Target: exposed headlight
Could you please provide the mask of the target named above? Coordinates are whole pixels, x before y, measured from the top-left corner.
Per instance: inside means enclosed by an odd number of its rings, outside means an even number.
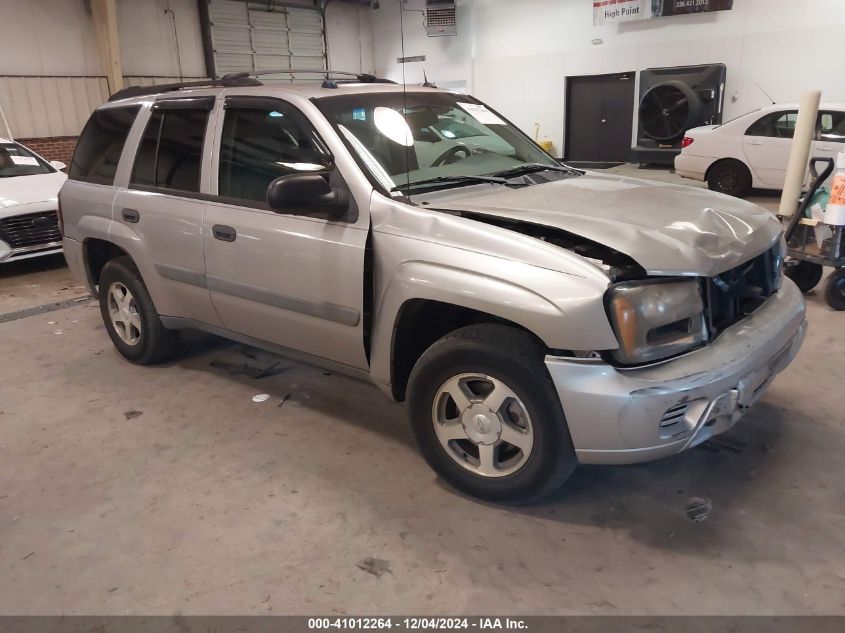
[[[0,262],[5,261],[11,254],[11,247],[4,241],[0,240]]]
[[[698,280],[665,282],[636,282],[619,284],[610,290],[608,308],[610,319],[620,345],[613,353],[616,359],[622,364],[638,364],[670,357],[698,346],[707,341],[708,333],[703,312],[704,305]]]

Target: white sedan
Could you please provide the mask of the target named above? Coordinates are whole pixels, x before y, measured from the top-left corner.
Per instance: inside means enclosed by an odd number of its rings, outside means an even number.
[[[59,170],[65,168],[65,164],[57,161],[49,162],[18,143],[0,137],[0,263],[61,252],[62,246],[57,214],[57,195],[67,176]]]
[[[711,190],[739,197],[747,195],[751,188],[782,190],[798,112],[798,104],[778,104],[769,106],[739,117],[721,125],[698,127],[686,132],[681,153],[675,160],[675,171],[683,177],[707,182]],[[826,103],[820,106],[811,156],[836,158],[837,154],[845,151],[845,104]]]

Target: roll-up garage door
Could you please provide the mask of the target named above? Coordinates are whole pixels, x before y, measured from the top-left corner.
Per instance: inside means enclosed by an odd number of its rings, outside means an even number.
[[[278,69],[325,69],[327,65],[323,31],[324,27],[322,13],[316,9],[229,0],[211,0],[209,4],[209,16],[213,50],[217,76],[240,71],[262,71]],[[279,75],[278,79],[291,80],[290,75]],[[299,78],[313,79],[313,74]]]

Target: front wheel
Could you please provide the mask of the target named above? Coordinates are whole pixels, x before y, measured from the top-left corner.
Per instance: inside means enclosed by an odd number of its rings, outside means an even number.
[[[410,420],[423,456],[441,477],[462,492],[487,501],[510,503],[528,503],[538,500],[559,488],[577,466],[577,460],[560,402],[544,363],[545,350],[529,333],[512,327],[495,324],[480,324],[459,329],[435,342],[416,363],[409,380],[408,401]]]

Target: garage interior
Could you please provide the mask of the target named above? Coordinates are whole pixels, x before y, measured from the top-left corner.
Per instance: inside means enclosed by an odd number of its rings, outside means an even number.
[[[443,482],[422,459],[403,406],[364,381],[196,330],[183,333],[178,356],[154,367],[130,364],[111,346],[97,302],[58,253],[0,263],[0,615],[461,615],[484,616],[663,615],[845,616],[845,410],[837,396],[843,382],[842,314],[828,304],[825,281],[805,294],[808,332],[797,357],[732,429],[680,454],[636,465],[580,465],[560,490],[536,504],[517,506],[478,501]],[[254,2],[231,0],[6,0],[0,3],[0,133],[48,160],[68,164],[90,113],[121,88],[217,79],[229,73],[281,71],[261,78],[268,85],[315,81],[310,71],[341,70],[414,86],[428,85],[477,97],[563,163],[603,174],[707,190],[708,182],[681,177],[673,168],[689,128],[723,123],[774,104],[797,104],[808,91],[821,90],[821,111],[845,112],[841,61],[845,55],[845,10],[839,0],[733,0],[707,12],[624,21],[599,16],[589,0],[458,0],[454,3],[419,0],[317,0]],[[652,86],[681,81],[690,68],[699,104],[676,132],[644,127]],[[776,215],[781,207],[781,186],[750,188],[746,200]],[[0,177],[0,240],[4,207],[13,205]]]

